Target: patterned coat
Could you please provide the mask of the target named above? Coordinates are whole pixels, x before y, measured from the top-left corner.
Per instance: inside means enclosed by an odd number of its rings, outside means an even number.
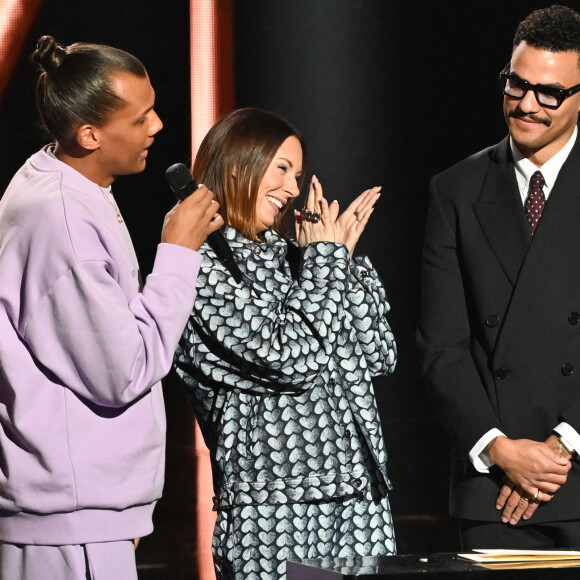
[[[327,242],[312,243],[300,249],[269,229],[264,234],[262,243],[252,242],[230,227],[225,233],[245,279],[237,285],[206,243],[200,250],[204,259],[198,279],[198,293],[193,311],[177,351],[176,368],[192,404],[211,457],[215,493],[214,506],[221,513],[250,506],[278,506],[290,504],[337,502],[369,492],[380,502],[390,486],[386,470],[386,452],[371,378],[392,372],[397,358],[394,338],[385,317],[389,308],[381,281],[367,258],[358,257],[351,266],[345,245]],[[243,558],[249,522],[242,516],[237,525],[240,543],[229,558]],[[311,557],[338,555],[330,546],[313,552],[289,551],[290,556]],[[220,519],[214,539],[214,556],[221,554]],[[259,543],[280,542],[280,538],[257,533]],[[391,547],[375,553],[391,553],[395,550],[392,529],[381,535],[390,537]],[[231,521],[222,525],[225,534],[234,533]],[[245,510],[250,521],[256,517],[256,510]],[[287,546],[296,541],[289,536],[282,543]],[[252,577],[247,570],[238,577]],[[262,561],[261,572],[268,565]]]

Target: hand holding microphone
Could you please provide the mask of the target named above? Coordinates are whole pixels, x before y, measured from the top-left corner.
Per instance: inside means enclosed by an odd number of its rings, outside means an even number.
[[[176,164],[167,170],[166,175],[171,187],[181,202],[173,208],[166,214],[161,238],[163,242],[184,246],[197,251],[208,237],[217,231],[223,224],[223,220],[218,213],[219,205],[213,198],[213,193],[204,186],[198,188],[187,169],[183,164]],[[172,178],[169,177],[170,171],[178,165],[184,169],[179,168],[178,173],[172,172]],[[188,176],[187,182],[183,183],[183,170]],[[190,195],[193,191],[197,191],[195,195]],[[181,181],[170,181],[176,179]]]
[[[206,208],[206,199],[210,200],[209,209],[205,209],[204,218],[200,225],[209,226],[203,230],[204,234],[199,245],[194,249],[198,250],[206,239],[218,258],[226,267],[237,283],[241,282],[242,274],[233,257],[232,251],[228,243],[219,229],[224,224],[223,219],[217,212],[219,205],[213,199],[213,194],[204,186],[198,186],[190,172],[184,164],[176,163],[168,168],[166,172],[166,178],[171,189],[181,203],[168,213],[166,217],[166,223],[174,219],[172,213],[185,204],[190,204],[192,199],[201,208]],[[204,223],[209,211],[211,217],[209,224]],[[191,195],[194,191],[196,195]],[[198,196],[203,199],[198,200]]]

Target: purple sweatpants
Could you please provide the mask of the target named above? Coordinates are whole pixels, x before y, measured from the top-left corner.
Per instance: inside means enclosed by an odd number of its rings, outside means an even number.
[[[50,546],[4,544],[0,543],[0,578],[8,580],[137,580],[134,541],[118,541],[116,542],[96,543],[80,545]]]

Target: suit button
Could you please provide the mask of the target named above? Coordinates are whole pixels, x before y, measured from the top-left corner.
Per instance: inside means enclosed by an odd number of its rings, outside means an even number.
[[[345,432],[345,436],[346,438],[350,438],[351,437],[351,433],[349,429],[348,428]]]
[[[354,487],[359,488],[361,487],[363,482],[362,481],[361,479],[356,479],[352,482],[354,486]]]
[[[508,374],[508,370],[504,367],[499,367],[494,371],[494,375],[497,380],[502,380],[506,378]]]
[[[568,320],[571,325],[577,325],[580,321],[580,313],[576,312],[571,312],[568,317]]]
[[[561,368],[561,371],[564,376],[569,376],[573,374],[575,369],[574,370],[574,366],[570,363],[564,363]]]
[[[486,325],[491,328],[498,326],[499,322],[499,316],[493,314],[489,316],[488,316],[486,320]]]

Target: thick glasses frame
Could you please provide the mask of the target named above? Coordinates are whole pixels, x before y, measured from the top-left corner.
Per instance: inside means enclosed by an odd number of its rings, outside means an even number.
[[[528,91],[532,91],[539,104],[543,107],[551,109],[556,109],[560,107],[565,100],[580,91],[580,84],[574,86],[568,89],[560,89],[539,84],[534,85],[516,75],[506,72],[509,68],[506,66],[499,76],[500,88],[501,92],[505,95],[519,100],[523,99]],[[506,91],[506,85],[508,80],[522,90],[523,94],[520,96],[513,95]],[[557,104],[546,104],[543,100],[542,96],[548,96],[556,100]]]

